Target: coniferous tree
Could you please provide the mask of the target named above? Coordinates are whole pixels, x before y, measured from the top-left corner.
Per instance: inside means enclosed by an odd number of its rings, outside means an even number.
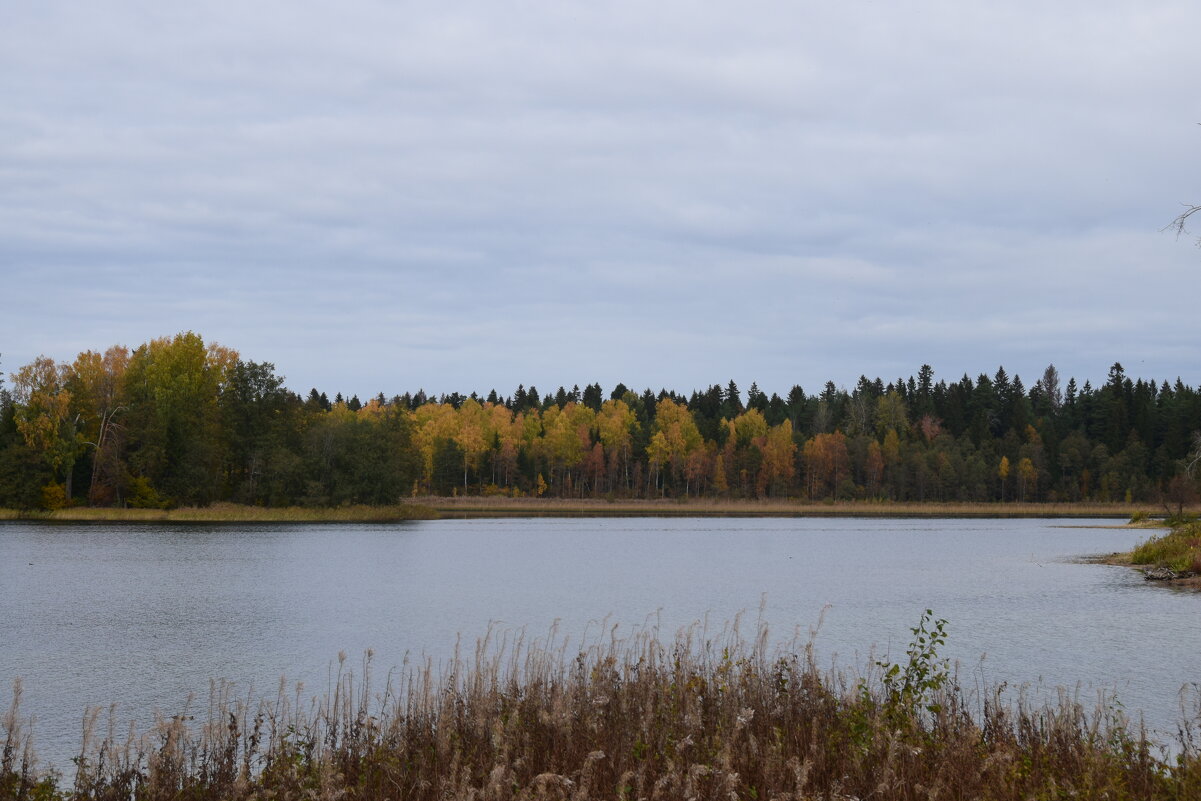
[[[585,386],[582,396],[582,403],[586,406],[594,411],[599,412],[601,408],[603,400],[603,393],[600,384],[596,383]]]
[[[744,408],[740,392],[734,380],[730,379],[723,396],[722,417],[732,420],[744,411]]]

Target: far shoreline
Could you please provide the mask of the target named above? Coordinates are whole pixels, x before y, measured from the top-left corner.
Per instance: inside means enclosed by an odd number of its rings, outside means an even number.
[[[1146,507],[1124,503],[1020,503],[850,501],[754,500],[705,499],[563,499],[466,496],[462,497],[422,497],[414,500],[434,509],[444,518],[463,519],[517,517],[742,517],[909,518],[960,518],[964,519],[1059,518],[1071,519],[1106,518],[1129,520],[1138,511],[1148,524],[1155,525]]]
[[[219,503],[208,506],[160,509],[73,507],[50,511],[26,511],[0,509],[0,520],[75,522],[260,523],[384,523],[441,519],[630,517],[771,518],[918,518],[1003,519],[1013,518],[1074,519],[1131,519],[1137,512],[1148,528],[1164,525],[1150,516],[1148,507],[1125,503],[990,503],[865,501],[819,502],[791,500],[667,499],[575,499],[468,496],[464,497],[417,497],[393,506],[291,507],[266,507]]]

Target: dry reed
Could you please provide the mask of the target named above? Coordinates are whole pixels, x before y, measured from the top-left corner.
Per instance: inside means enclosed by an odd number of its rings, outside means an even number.
[[[392,506],[296,507],[261,507],[227,503],[172,509],[73,507],[51,511],[24,511],[0,508],[0,520],[21,519],[90,522],[385,522],[446,517],[792,517],[964,518],[1130,518],[1136,515],[1148,525],[1161,525],[1136,506],[1119,503],[1034,503],[906,502],[870,501],[818,502],[789,499],[741,500],[702,498],[608,500],[604,499],[512,498],[471,496],[455,498],[431,496]]]
[[[0,519],[18,519],[88,522],[172,522],[195,523],[256,523],[260,522],[311,523],[343,522],[350,523],[378,522],[382,523],[436,518],[439,514],[431,508],[416,504],[402,504],[390,506],[376,506],[356,505],[336,507],[265,507],[226,503],[218,503],[203,507],[183,507],[171,509],[142,509],[103,507],[72,507],[51,511],[16,512],[0,510]]]
[[[307,702],[281,684],[277,697],[261,703],[235,696],[228,684],[213,684],[207,713],[160,719],[148,735],[119,734],[113,725],[96,741],[97,712],[90,713],[72,787],[61,787],[55,774],[36,774],[18,710],[19,684],[6,720],[0,799],[563,799],[1026,799],[1030,798],[1201,799],[1201,755],[1197,735],[1201,710],[1189,709],[1170,758],[1110,705],[1091,712],[1065,693],[1055,705],[1035,708],[1021,697],[1010,702],[996,689],[980,696],[963,692],[935,658],[936,638],[896,667],[875,663],[854,673],[818,669],[810,644],[770,650],[764,626],[745,639],[735,623],[716,635],[695,626],[664,642],[651,627],[623,640],[608,628],[577,651],[556,635],[529,643],[520,632],[498,632],[446,663],[406,662],[377,690],[372,681],[369,652],[356,676],[340,655],[337,677],[324,697]]]
[[[1140,509],[1132,504],[1087,502],[991,503],[956,502],[812,501],[793,499],[772,499],[750,500],[708,498],[640,499],[601,499],[515,498],[475,496],[449,497],[430,496],[415,499],[449,517],[623,516],[780,517],[867,517],[898,518],[902,517],[993,518],[1027,517],[1038,518],[1091,518],[1104,517],[1130,519]]]

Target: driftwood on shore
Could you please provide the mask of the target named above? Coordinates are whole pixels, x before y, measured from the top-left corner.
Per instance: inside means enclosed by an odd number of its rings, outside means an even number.
[[[1177,572],[1165,567],[1158,567],[1143,571],[1145,580],[1150,581],[1165,581],[1192,578],[1198,574],[1190,571],[1181,571]]]

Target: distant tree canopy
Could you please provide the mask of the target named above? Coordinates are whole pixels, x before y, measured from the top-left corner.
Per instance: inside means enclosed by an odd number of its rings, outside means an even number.
[[[544,393],[520,383],[511,396],[450,393],[434,398],[422,390],[365,401],[312,389],[303,397],[287,389],[271,363],[244,361],[239,354],[187,332],[128,348],[86,351],[67,364],[41,356],[0,383],[0,507],[55,508],[72,504],[161,507],[228,501],[261,505],[390,504],[412,495],[491,494],[573,497],[778,497],[920,501],[1153,501],[1196,495],[1201,452],[1201,392],[1180,382],[1132,379],[1115,363],[1100,386],[1066,380],[1051,365],[1029,386],[1003,369],[949,382],[937,379],[928,364],[906,379],[861,378],[851,391],[828,382],[814,395],[795,385],[782,397],[751,384],[745,399],[733,381],[682,394],[667,390],[635,392],[620,384],[607,394],[599,383]]]

